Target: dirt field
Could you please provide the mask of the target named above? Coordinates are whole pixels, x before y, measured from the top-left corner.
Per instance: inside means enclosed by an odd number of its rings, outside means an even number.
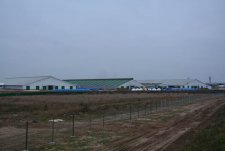
[[[198,128],[200,124],[205,122],[210,119],[216,110],[225,104],[225,99],[224,94],[189,94],[185,93],[145,94],[104,94],[53,96],[32,96],[0,97],[0,150],[8,151],[15,151],[25,149],[25,128],[26,120],[29,120],[29,127],[28,146],[29,150],[104,150],[130,150],[138,151],[149,150],[166,150],[168,146],[177,140],[184,134],[194,129]],[[54,122],[54,129],[52,129],[52,122],[48,121],[52,119],[63,119],[63,122]],[[70,115],[74,115],[74,137],[70,137],[73,135],[73,116]],[[56,142],[53,144],[49,143],[52,141]]]

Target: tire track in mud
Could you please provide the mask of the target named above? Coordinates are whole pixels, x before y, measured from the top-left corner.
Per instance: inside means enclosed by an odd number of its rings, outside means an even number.
[[[104,150],[117,151],[143,151],[147,150],[156,151],[160,150],[160,151],[165,149],[172,143],[176,140],[178,139],[184,134],[195,128],[201,123],[210,118],[216,111],[220,107],[225,104],[224,99],[211,99],[204,102],[200,102],[200,108],[198,105],[195,110],[193,110],[185,115],[180,117],[171,123],[169,123],[164,127],[159,128],[152,130],[145,130],[143,133],[131,136],[127,136],[127,138],[125,138],[111,142],[111,144],[107,146]]]

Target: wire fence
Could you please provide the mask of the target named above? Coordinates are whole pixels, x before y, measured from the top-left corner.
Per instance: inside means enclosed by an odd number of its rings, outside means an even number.
[[[67,116],[65,120],[64,117],[57,117],[53,116],[52,118],[45,122],[31,121],[24,121],[24,127],[19,128],[19,131],[13,129],[8,128],[11,133],[15,130],[14,135],[7,137],[10,139],[0,139],[0,150],[16,150],[14,151],[21,150],[27,151],[30,150],[36,150],[43,149],[44,146],[52,145],[69,140],[72,137],[76,137],[85,135],[90,132],[100,133],[105,130],[113,129],[113,124],[117,122],[121,122],[131,124],[136,121],[142,119],[151,119],[153,114],[164,113],[172,110],[179,107],[201,102],[217,97],[224,96],[224,94],[198,94],[192,95],[185,96],[179,99],[170,99],[158,100],[156,101],[152,100],[146,101],[135,104],[130,104],[119,106],[112,108],[108,109],[104,109],[104,105],[100,111],[94,113],[82,114],[75,114]]]

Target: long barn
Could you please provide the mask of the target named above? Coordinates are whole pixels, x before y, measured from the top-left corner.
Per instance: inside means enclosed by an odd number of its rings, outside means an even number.
[[[113,78],[109,79],[71,79],[63,80],[72,84],[78,84],[76,85],[80,88],[86,88],[100,90],[111,90],[122,89],[126,89],[131,90],[133,88],[142,88],[145,86],[143,85],[132,78]]]
[[[186,89],[184,90],[193,89],[210,89],[211,87],[204,83],[196,79],[167,79],[163,80],[146,80],[138,81],[147,87],[148,88],[158,88],[175,89],[179,90]]]
[[[76,89],[76,85],[61,80],[51,76],[36,76],[32,77],[23,77],[7,78],[0,80],[0,87],[1,89],[16,90],[60,90],[69,89],[71,90]]]

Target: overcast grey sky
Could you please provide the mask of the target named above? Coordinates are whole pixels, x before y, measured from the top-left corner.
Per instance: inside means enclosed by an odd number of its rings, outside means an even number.
[[[209,76],[212,75],[212,81],[225,81],[225,0],[0,0],[0,78],[20,76],[51,75],[61,78],[97,78],[120,77],[132,77],[145,80],[150,79],[189,78],[197,78],[203,81],[207,81]]]

